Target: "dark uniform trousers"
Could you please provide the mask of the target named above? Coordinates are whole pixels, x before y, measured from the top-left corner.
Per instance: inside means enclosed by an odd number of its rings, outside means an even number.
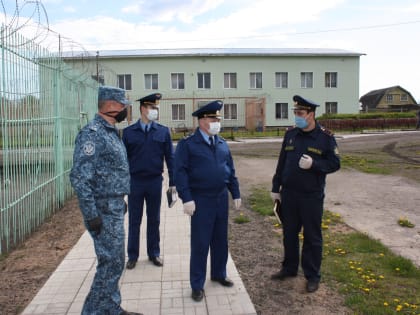
[[[122,196],[117,198],[107,198],[99,199],[96,203],[97,208],[101,213],[103,225],[100,233],[93,232],[89,232],[92,237],[97,258],[97,263],[96,272],[91,287],[90,291],[86,298],[81,315],[101,315],[105,314],[114,315],[119,315],[122,311],[120,306],[121,302],[121,297],[119,287],[119,281],[123,271],[125,258],[124,235],[124,215],[125,203]]]
[[[302,227],[304,238],[302,250],[302,268],[306,279],[316,281],[320,281],[320,270],[322,258],[322,235],[321,226],[323,211],[324,192],[303,193],[283,188],[281,192],[281,217],[283,228],[283,239],[285,254],[285,259],[283,262],[283,269],[292,274],[297,273],[299,262],[299,233]]]
[[[140,227],[143,215],[144,201],[146,201],[147,229],[147,254],[149,258],[158,257],[160,256],[160,233],[159,229],[160,225],[160,213],[163,177],[161,175],[149,178],[136,177],[134,174],[131,178],[131,191],[128,197],[129,213],[128,242],[127,250],[129,260],[137,261],[139,256],[139,249]]]
[[[199,290],[203,288],[205,283],[206,275],[208,251],[210,246],[211,266],[211,278],[215,278],[222,279],[226,278],[226,266],[228,258],[228,241],[227,237],[228,233],[228,190],[226,189],[217,195],[205,195],[192,191],[193,199],[196,205],[196,210],[191,218],[191,246],[190,269],[190,282],[192,290]]]

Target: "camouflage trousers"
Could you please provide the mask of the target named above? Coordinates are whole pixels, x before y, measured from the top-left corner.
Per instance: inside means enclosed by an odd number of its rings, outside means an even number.
[[[96,272],[89,292],[85,300],[81,315],[118,315],[122,312],[121,303],[121,296],[119,286],[119,281],[124,268],[125,256],[124,233],[124,209],[121,207],[121,211],[107,211],[101,214],[103,225],[100,233],[90,232],[92,237],[97,258],[97,263]],[[125,204],[115,200],[114,207],[118,205],[125,208]]]

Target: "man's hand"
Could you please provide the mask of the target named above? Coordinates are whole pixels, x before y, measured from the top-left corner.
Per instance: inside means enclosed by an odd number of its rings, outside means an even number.
[[[91,232],[96,232],[96,234],[100,234],[102,226],[102,220],[100,216],[98,216],[94,218],[88,221],[87,220],[88,230]]]
[[[303,169],[310,169],[312,165],[313,161],[313,160],[309,155],[303,154],[299,161],[299,167]]]
[[[185,203],[184,202],[183,207],[184,213],[191,216],[193,215],[196,209],[195,203],[194,201],[190,201]]]
[[[280,193],[276,193],[270,192],[270,193],[271,198],[274,204],[276,201],[277,199],[280,203],[281,201],[281,197]]]
[[[241,206],[241,199],[239,198],[237,199],[235,199],[233,200],[236,211],[237,209],[238,211]]]

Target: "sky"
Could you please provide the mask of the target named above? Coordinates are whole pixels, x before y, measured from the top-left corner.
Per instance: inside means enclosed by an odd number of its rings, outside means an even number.
[[[363,54],[360,58],[360,96],[372,90],[398,85],[407,90],[420,104],[420,0],[414,0],[259,0],[120,0],[116,1],[94,0],[0,0],[3,10],[0,22],[18,27],[24,35],[35,40],[42,46],[54,51],[60,35],[62,50],[86,50],[91,51],[133,49],[202,48],[330,48],[347,50]],[[31,27],[29,21],[33,21],[45,29]],[[51,31],[46,36],[46,27]]]

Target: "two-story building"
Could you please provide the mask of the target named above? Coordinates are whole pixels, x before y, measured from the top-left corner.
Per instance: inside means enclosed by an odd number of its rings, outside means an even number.
[[[222,126],[227,127],[246,128],[250,130],[267,127],[288,126],[293,124],[293,95],[297,94],[310,99],[320,104],[317,116],[326,113],[357,113],[359,109],[359,70],[361,53],[334,49],[229,48],[225,49],[172,49],[101,51],[90,54],[68,54],[64,58],[65,62],[77,68],[87,71],[102,84],[118,86],[127,90],[127,95],[133,102],[132,120],[137,120],[139,116],[138,103],[134,101],[150,93],[159,92],[163,95],[160,105],[159,122],[173,128],[193,128],[196,124],[191,115],[197,108],[212,100],[219,99],[224,102]]]

